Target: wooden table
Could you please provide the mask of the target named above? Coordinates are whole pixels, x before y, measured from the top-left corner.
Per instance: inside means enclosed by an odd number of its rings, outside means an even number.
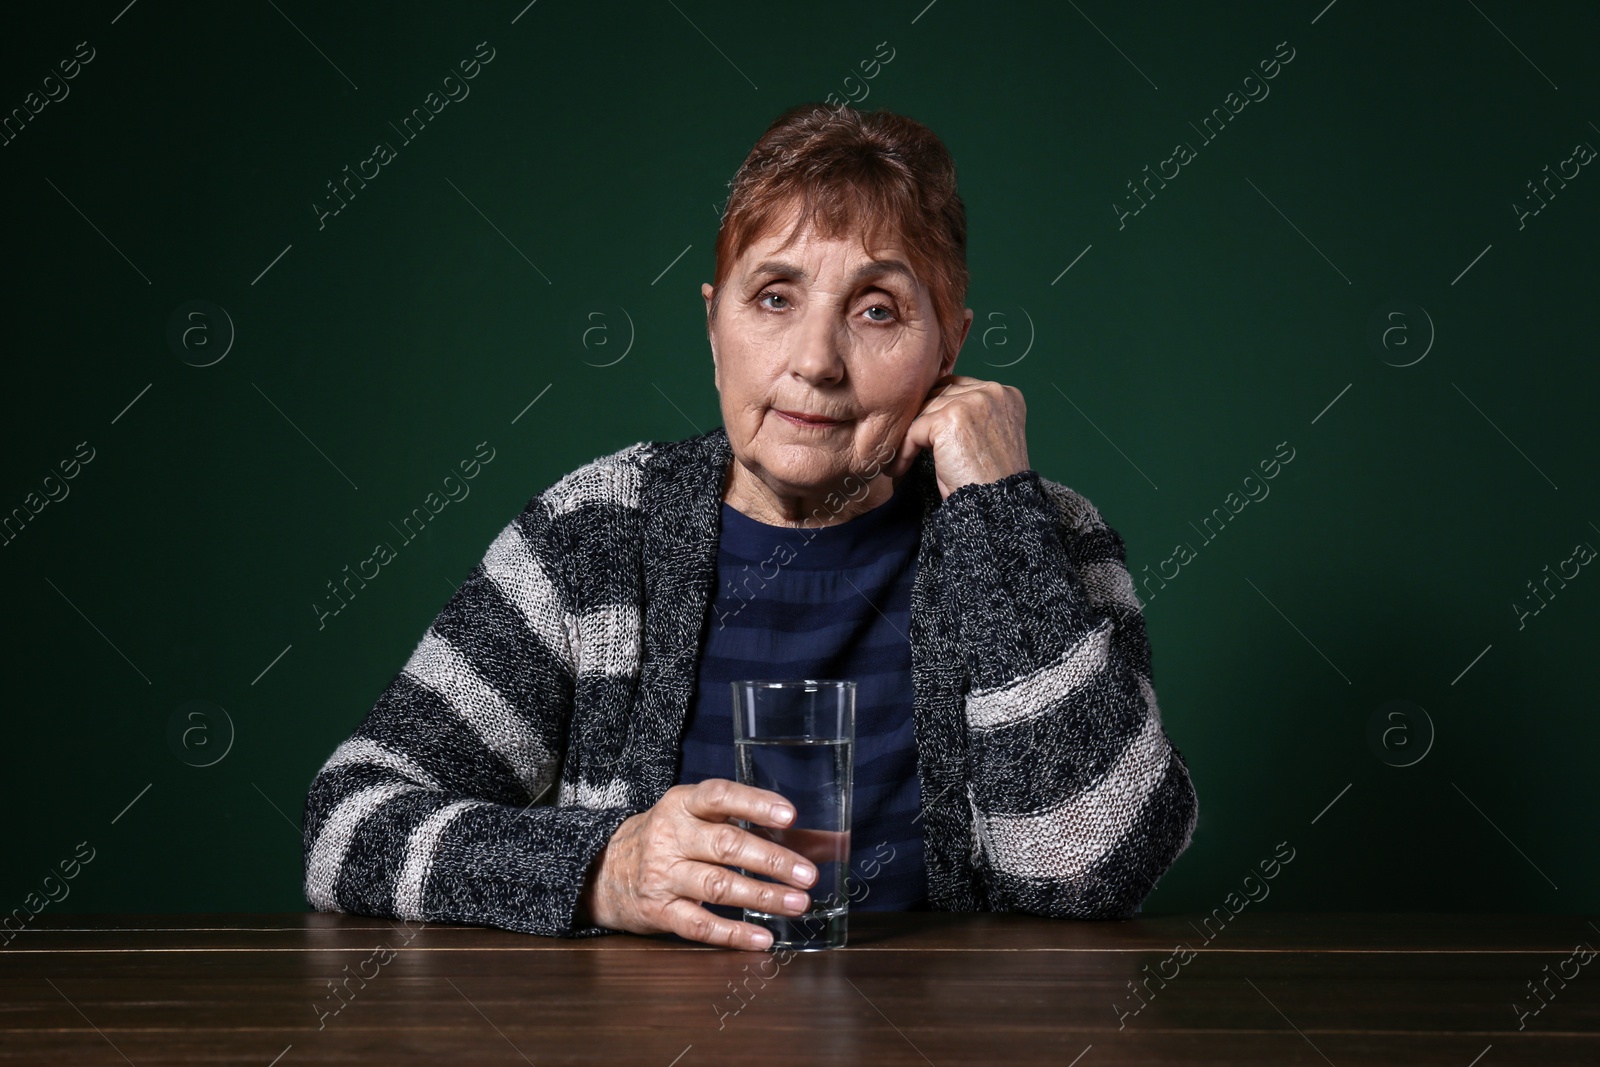
[[[1585,918],[1556,916],[1292,915],[1244,912],[1220,930],[1179,915],[1100,924],[998,914],[857,914],[843,950],[780,957],[628,935],[564,941],[491,930],[317,914],[198,916],[41,916],[0,950],[0,1064],[353,1064],[639,1064],[648,1067],[697,1067],[708,1064],[1045,1064],[1086,1067],[1114,1064],[1447,1064],[1459,1067],[1600,1063],[1600,962],[1573,948],[1600,946],[1600,929]]]

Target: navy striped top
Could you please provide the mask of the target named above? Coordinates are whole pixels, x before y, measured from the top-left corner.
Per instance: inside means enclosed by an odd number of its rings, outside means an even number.
[[[847,889],[852,911],[926,910],[926,886],[914,726],[909,618],[922,516],[909,479],[902,479],[890,501],[834,526],[799,529],[762,524],[723,502],[717,568],[718,589],[698,665],[696,686],[682,742],[677,784],[693,784],[712,777],[735,779],[730,681],[745,679],[848,679],[857,682],[850,870]],[[707,904],[714,913],[739,919],[740,909]]]

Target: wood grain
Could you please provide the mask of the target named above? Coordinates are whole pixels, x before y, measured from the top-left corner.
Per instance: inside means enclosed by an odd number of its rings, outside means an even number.
[[[0,952],[0,1064],[239,1063],[294,1065],[339,1063],[640,1064],[655,1067],[761,1063],[984,1064],[1424,1064],[1476,1065],[1600,1063],[1600,959],[1562,982],[1551,975],[1578,942],[1600,943],[1590,919],[1563,916],[1242,914],[1207,942],[1195,917],[1155,916],[1120,923],[1084,923],[1005,914],[866,913],[853,917],[848,947],[789,959],[627,934],[567,941],[485,929],[319,914],[199,916],[42,916]],[[1546,993],[1546,1007],[1520,1020],[1512,1002],[1536,1008],[1529,981]]]

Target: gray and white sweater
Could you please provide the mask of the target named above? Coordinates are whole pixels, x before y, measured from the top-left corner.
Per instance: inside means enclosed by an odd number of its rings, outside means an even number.
[[[672,784],[714,590],[722,485],[733,453],[722,427],[684,441],[641,442],[583,465],[532,499],[495,539],[351,737],[336,749],[312,781],[304,810],[305,894],[317,910],[496,927],[544,935],[589,936],[610,931],[573,921],[577,899],[592,862],[624,819],[653,805]],[[1163,731],[1152,684],[1149,643],[1121,539],[1086,498],[1030,470],[939,496],[931,453],[923,451],[908,472],[924,508],[911,611],[913,708],[929,906],[950,911],[1022,911],[1051,917],[1126,917],[1188,844],[1198,813],[1186,764]]]

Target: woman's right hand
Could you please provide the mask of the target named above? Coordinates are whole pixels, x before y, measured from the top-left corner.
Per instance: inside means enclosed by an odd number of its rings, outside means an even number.
[[[730,821],[738,818],[755,825],[784,828],[794,819],[794,809],[782,795],[725,779],[709,779],[699,783],[670,787],[655,805],[623,821],[593,865],[578,902],[578,919],[612,929],[643,934],[673,932],[687,939],[733,948],[763,949],[771,945],[771,933],[754,924],[722,918],[701,907],[701,902],[741,907],[773,914],[801,915],[810,907],[808,894],[792,887],[809,887],[817,877],[816,868],[801,855]],[[739,874],[731,864],[791,885],[772,884]]]

